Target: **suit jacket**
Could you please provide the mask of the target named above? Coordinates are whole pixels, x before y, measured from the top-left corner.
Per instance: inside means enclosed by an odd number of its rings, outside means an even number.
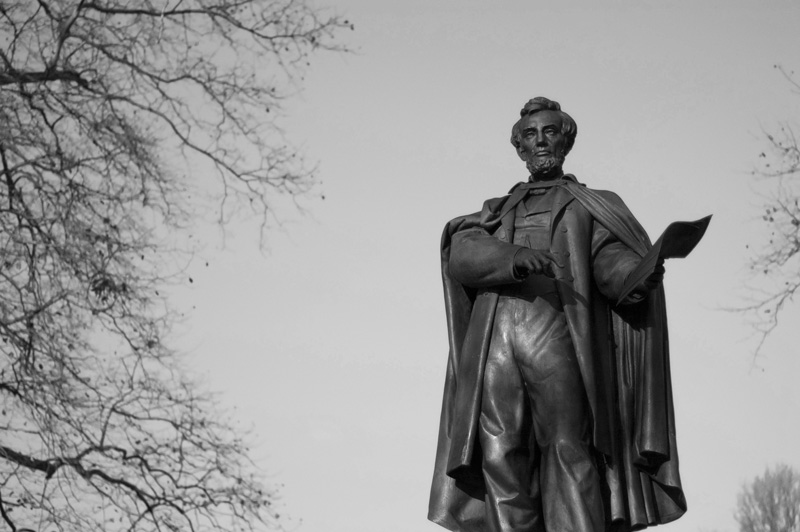
[[[662,288],[653,291],[644,301],[629,305],[613,305],[627,274],[651,246],[645,232],[615,193],[586,189],[569,176],[556,188],[551,213],[550,249],[560,262],[557,283],[593,417],[593,446],[597,450],[608,525],[616,530],[636,529],[677,519],[687,509],[679,478],[669,367],[665,304]],[[483,501],[485,493],[477,432],[483,374],[500,286],[516,281],[512,258],[519,248],[513,244],[515,206],[525,197],[524,187],[517,187],[507,196],[486,201],[481,212],[453,219],[446,227],[442,239],[442,270],[450,345],[437,452],[428,519],[457,532],[481,532],[485,530]],[[479,254],[483,260],[451,260],[452,242],[457,241],[456,253]],[[469,279],[469,287],[455,279]]]

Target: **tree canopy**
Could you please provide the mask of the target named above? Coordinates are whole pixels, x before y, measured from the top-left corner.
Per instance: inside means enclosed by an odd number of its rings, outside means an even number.
[[[750,484],[744,486],[739,496],[735,517],[739,524],[741,532],[800,532],[800,473],[786,465],[779,465],[771,469],[767,469],[763,476],[756,477]]]
[[[0,339],[0,521],[11,530],[61,531],[250,530],[275,524],[274,494],[256,473],[241,434],[218,408],[214,398],[193,381],[165,339],[174,317],[162,289],[181,268],[182,241],[198,210],[214,200],[216,218],[223,223],[235,212],[246,207],[266,228],[275,195],[303,193],[313,181],[313,173],[284,138],[276,118],[315,51],[340,49],[335,37],[351,23],[298,0],[3,0],[0,4]]]

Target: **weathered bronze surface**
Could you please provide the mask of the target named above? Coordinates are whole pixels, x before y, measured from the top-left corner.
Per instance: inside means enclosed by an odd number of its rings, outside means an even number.
[[[638,529],[675,520],[687,510],[678,472],[663,287],[663,258],[651,274],[620,301],[625,281],[651,247],[646,233],[616,194],[583,187],[574,176],[562,172],[563,163],[575,140],[577,125],[555,102],[541,97],[528,101],[512,131],[511,142],[531,173],[530,181],[514,186],[508,195],[486,201],[480,212],[456,218],[447,224],[442,239],[441,254],[450,347],[438,445],[428,519],[458,532],[594,532]]]

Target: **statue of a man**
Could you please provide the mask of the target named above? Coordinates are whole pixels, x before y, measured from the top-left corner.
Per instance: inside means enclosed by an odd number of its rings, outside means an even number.
[[[442,265],[450,348],[429,519],[451,530],[462,532],[594,532],[637,529],[678,519],[687,509],[679,478],[672,402],[661,260],[655,271],[626,296],[621,298],[624,282],[651,246],[647,235],[618,196],[610,192],[589,189],[561,170],[565,157],[573,146],[578,127],[556,102],[540,97],[528,101],[512,130],[511,142],[531,173],[528,182],[516,185],[506,196],[486,201],[481,212],[457,218],[448,223],[442,239]]]

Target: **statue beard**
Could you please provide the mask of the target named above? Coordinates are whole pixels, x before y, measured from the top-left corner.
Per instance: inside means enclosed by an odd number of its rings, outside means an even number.
[[[565,159],[565,155],[559,155],[557,156],[550,156],[543,159],[541,158],[532,158],[526,162],[526,165],[531,174],[532,180],[546,178],[555,172],[560,170],[563,165]]]

